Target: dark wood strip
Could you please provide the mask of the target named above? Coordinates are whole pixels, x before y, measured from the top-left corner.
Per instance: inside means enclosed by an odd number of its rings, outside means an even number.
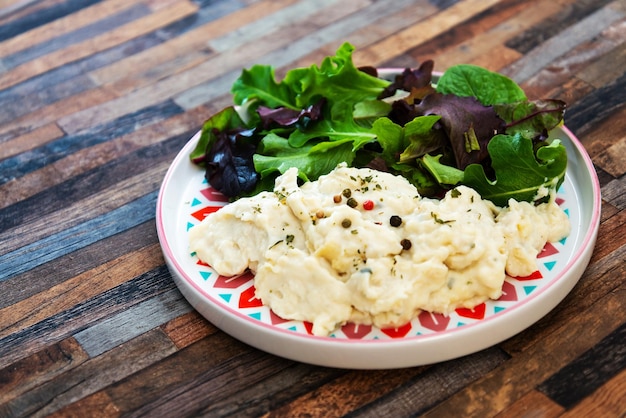
[[[195,129],[191,132],[185,133],[134,151],[110,162],[73,177],[61,183],[48,188],[15,204],[0,210],[0,229],[4,231],[39,218],[45,213],[57,211],[121,182],[128,178],[143,172],[146,168],[164,162],[171,162],[176,155],[191,136]],[[60,195],[64,199],[59,199]]]
[[[600,124],[609,116],[613,113],[622,110],[626,105],[619,94],[615,94],[615,92],[626,91],[626,71],[619,78],[612,83],[595,90],[579,101],[571,105],[567,110],[568,126],[572,131],[578,135],[582,135],[592,128]]]
[[[586,398],[582,400],[572,409],[563,414],[561,418],[594,417],[618,417],[623,418],[626,414],[626,405],[624,400],[626,399],[626,369],[623,369],[620,373],[603,386]]]
[[[28,391],[44,383],[46,379],[54,378],[81,364],[88,359],[88,355],[73,338],[69,338],[46,347],[40,351],[0,370],[0,380],[2,387],[0,394],[0,416],[7,416],[8,409],[5,404]]]
[[[282,368],[279,362],[273,361],[268,365],[263,363],[259,364],[259,357],[264,357],[264,353],[248,350],[246,345],[220,332],[211,335],[173,354],[150,368],[138,372],[104,390],[122,414],[130,416],[148,414],[154,408],[169,401],[178,399],[177,406],[181,408],[180,413],[184,412],[185,408],[194,405],[186,400],[179,401],[187,395],[195,394],[193,403],[205,405],[225,391],[233,395],[232,388],[241,385],[243,381],[233,380],[231,374],[235,369],[244,374],[252,368],[265,367]],[[141,393],[140,397],[135,394]]]
[[[626,368],[626,324],[624,324],[596,344],[590,349],[551,376],[539,385],[538,389],[568,410],[576,405],[580,400],[588,396],[616,375],[622,370]]]
[[[513,353],[511,359],[492,372],[487,374],[474,383],[467,385],[463,389],[424,414],[424,418],[474,415],[475,416],[492,416],[502,411],[556,372],[588,350],[616,329],[621,326],[626,318],[626,282],[615,290],[607,294],[587,309],[578,308],[575,313],[567,315],[565,319],[554,325],[549,333],[535,333],[533,340],[524,350]],[[585,337],[581,338],[581,329],[585,329]]]
[[[48,380],[33,387],[16,399],[0,407],[11,411],[11,416],[46,416],[75,401],[90,395],[132,374],[137,371],[148,367],[175,352],[176,348],[168,338],[157,328],[147,332],[124,344],[120,345],[100,356],[72,365],[73,367],[60,373],[48,376]],[[26,382],[34,380],[30,376]]]
[[[46,288],[35,294],[29,295],[24,292],[7,294],[7,298],[13,298],[17,301],[9,307],[0,310],[0,338],[21,330],[30,327],[51,316],[56,315],[101,293],[112,289],[121,284],[163,265],[164,261],[158,244],[152,244],[134,251],[129,251],[123,255],[48,288]],[[34,287],[41,287],[45,279],[30,285],[25,290],[32,293]],[[140,228],[135,228],[134,232],[140,232]]]
[[[3,267],[0,277],[0,281],[3,281],[67,254],[77,251],[92,244],[137,226],[154,218],[153,209],[156,205],[158,190],[155,190],[117,209],[78,225],[49,236],[34,243],[9,252],[0,256],[0,263]]]
[[[163,265],[134,279],[128,281],[108,291],[101,293],[58,314],[50,316],[34,325],[16,332],[0,339],[0,367],[5,367],[40,350],[44,347],[69,337],[73,334],[87,328],[91,324],[97,323],[102,319],[123,311],[134,305],[168,291],[175,289],[175,285],[167,268]]]
[[[430,366],[422,373],[416,375],[398,388],[385,394],[379,399],[358,409],[355,404],[351,407],[356,409],[350,416],[417,416],[488,373],[509,359],[509,356],[497,347],[493,347],[474,354]],[[317,400],[318,407],[323,407],[323,402],[321,398]],[[386,391],[382,387],[381,392]]]
[[[34,171],[61,159],[77,151],[121,136],[147,125],[160,122],[167,118],[183,112],[181,108],[172,101],[168,101],[145,108],[132,114],[127,115],[105,124],[95,127],[74,135],[69,135],[22,154],[0,161],[0,186],[8,181]]]
[[[76,12],[77,11],[99,2],[101,0],[65,0],[64,2],[56,4],[47,8],[39,10],[35,13],[28,15],[4,24],[0,26],[0,42],[52,21]]]

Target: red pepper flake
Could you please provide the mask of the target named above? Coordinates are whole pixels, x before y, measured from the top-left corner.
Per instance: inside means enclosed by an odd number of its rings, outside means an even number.
[[[374,202],[371,200],[367,200],[363,202],[363,209],[368,211],[373,209],[374,207]]]

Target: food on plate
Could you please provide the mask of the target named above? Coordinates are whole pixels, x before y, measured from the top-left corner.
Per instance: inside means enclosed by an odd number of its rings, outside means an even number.
[[[317,180],[299,184],[296,167],[277,178],[274,190],[239,199],[210,215],[189,231],[190,249],[220,274],[228,276],[240,274],[249,269],[255,273],[256,295],[280,317],[312,322],[314,335],[328,335],[344,323],[371,324],[382,328],[403,326],[422,310],[447,314],[460,307],[471,308],[487,300],[500,298],[505,274],[527,276],[536,270],[536,257],[547,241],[558,241],[569,233],[569,219],[552,199],[538,205],[511,200],[507,208],[499,208],[467,186],[459,186],[447,192],[442,199],[422,198],[414,186],[403,177],[366,168],[353,168],[343,164]]]
[[[313,334],[326,335],[347,322],[387,327],[404,325],[422,309],[447,314],[459,307],[469,308],[500,296],[505,275],[522,276],[536,271],[536,256],[546,243],[563,239],[569,232],[569,219],[555,202],[556,192],[564,179],[568,155],[559,140],[549,138],[550,130],[562,123],[565,104],[558,100],[529,100],[521,88],[509,78],[472,65],[454,65],[433,81],[433,61],[427,61],[416,69],[407,69],[390,79],[379,78],[376,68],[356,68],[352,61],[353,46],[346,43],[318,66],[289,70],[281,81],[276,81],[272,66],[257,65],[243,72],[232,88],[234,103],[205,121],[199,141],[189,158],[204,170],[208,182],[232,201],[189,231],[190,250],[222,275],[237,275],[249,269],[255,273],[256,296],[282,318],[313,322]]]

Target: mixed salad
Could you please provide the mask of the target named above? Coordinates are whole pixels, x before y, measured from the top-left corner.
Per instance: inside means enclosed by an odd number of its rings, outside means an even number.
[[[404,176],[426,197],[436,197],[458,185],[472,186],[483,198],[505,207],[510,198],[520,201],[533,201],[541,190],[558,188],[564,179],[567,163],[566,150],[559,140],[549,138],[548,132],[562,123],[566,103],[559,100],[529,100],[514,80],[474,65],[456,65],[446,70],[438,80],[433,80],[433,62],[428,60],[415,69],[407,69],[389,80],[379,77],[376,68],[357,68],[352,61],[353,46],[346,42],[331,56],[325,58],[320,65],[289,70],[281,81],[276,80],[274,67],[258,64],[243,71],[232,87],[234,103],[211,117],[204,123],[199,141],[189,157],[193,162],[206,169],[206,177],[212,186],[233,200],[273,189],[275,177],[296,166],[302,181],[314,180],[329,172],[342,162],[355,167],[368,167]]]

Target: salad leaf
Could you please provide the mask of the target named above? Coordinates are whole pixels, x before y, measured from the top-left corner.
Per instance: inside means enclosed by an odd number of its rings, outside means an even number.
[[[477,99],[470,97],[461,97],[449,94],[434,93],[424,98],[415,108],[417,114],[426,115],[441,115],[441,123],[448,137],[454,153],[457,168],[462,170],[470,164],[483,162],[488,156],[487,145],[494,135],[494,133],[503,132],[504,122],[496,113],[492,106],[483,106]]]
[[[493,72],[478,66],[466,64],[460,64],[449,68],[444,72],[438,81],[436,88],[439,93],[456,95],[462,97],[474,97],[481,103],[487,106],[496,104],[526,101],[527,99],[525,92],[511,79],[501,74]]]
[[[217,189],[233,199],[273,188],[273,179],[291,167],[297,167],[302,181],[314,180],[344,162],[356,167],[369,167],[402,175],[415,185],[423,196],[438,197],[447,189],[462,184],[475,188],[483,197],[503,206],[512,198],[531,201],[542,187],[556,188],[563,180],[568,157],[560,141],[549,141],[549,131],[562,122],[566,104],[557,100],[529,101],[521,88],[512,79],[476,66],[459,64],[446,70],[436,85],[432,84],[433,61],[426,61],[416,69],[406,69],[392,81],[377,78],[377,71],[370,67],[356,68],[352,61],[353,46],[345,42],[333,56],[327,57],[319,65],[289,70],[282,81],[277,81],[272,66],[256,65],[244,71],[232,87],[234,105],[211,117],[203,126],[200,141],[189,157],[193,162],[206,168],[206,176]]]
[[[511,134],[518,133],[527,138],[532,139],[537,139],[537,134],[544,134],[558,126],[563,120],[565,109],[565,102],[558,100],[538,100],[494,105],[496,112],[506,123],[506,133]]]
[[[499,206],[507,206],[509,198],[521,201],[532,201],[541,187],[558,188],[564,179],[567,163],[566,151],[558,139],[538,149],[535,156],[532,141],[519,134],[513,136],[500,134],[495,136],[488,146],[492,161],[492,166],[495,173],[495,180],[488,179],[482,166],[477,164],[472,164],[465,169],[463,183],[473,188],[485,199],[491,200],[495,204]]]
[[[342,162],[351,163],[354,157],[351,138],[332,142],[320,140],[312,141],[300,147],[294,147],[284,138],[270,132],[262,140],[259,151],[253,158],[255,170],[264,178],[270,177],[282,174],[291,167],[297,167],[299,176],[305,181],[317,179],[321,175],[329,172]]]

